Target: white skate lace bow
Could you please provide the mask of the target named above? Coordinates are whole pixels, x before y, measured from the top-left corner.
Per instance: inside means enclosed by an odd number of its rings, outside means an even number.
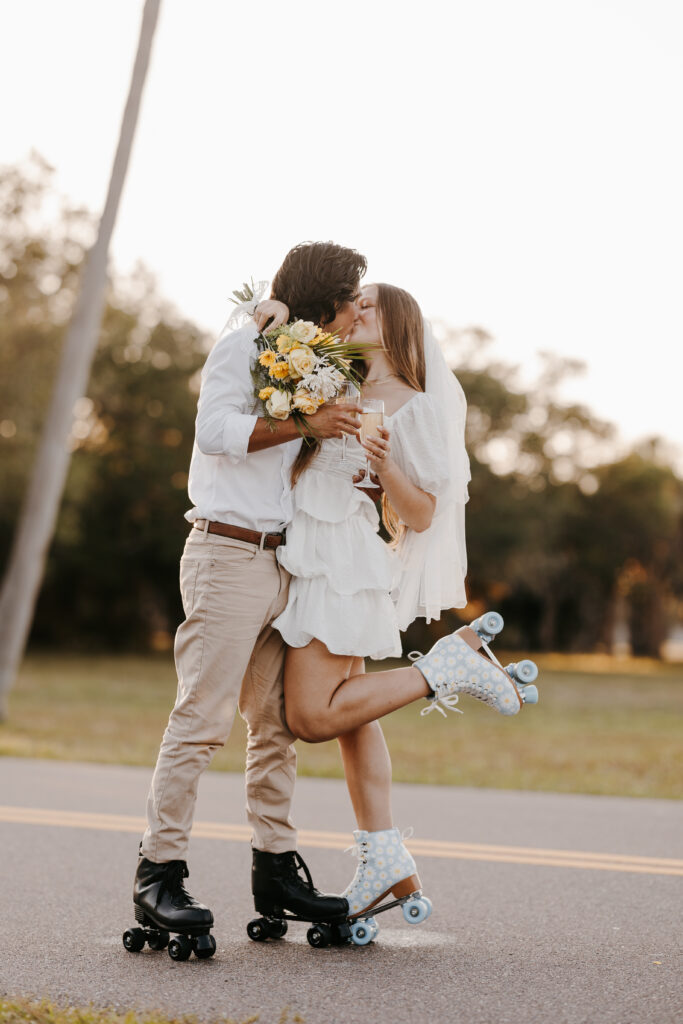
[[[349,853],[354,857],[358,858],[366,863],[367,843],[364,839],[359,842],[353,844],[345,849],[344,854]],[[362,850],[364,846],[366,849]]]
[[[222,334],[228,329],[234,330],[240,327],[252,317],[255,312],[257,306],[264,296],[268,288],[269,282],[263,280],[255,283],[253,287],[253,294],[251,298],[245,301],[238,303],[232,311],[223,330]]]
[[[429,704],[420,711],[421,716],[425,716],[436,710],[447,719],[447,711],[463,714],[464,712],[456,706],[459,701],[458,694],[447,695],[447,694],[442,695],[434,690],[434,697],[428,697]],[[420,652],[415,651],[408,653],[408,659],[413,662],[424,656]]]

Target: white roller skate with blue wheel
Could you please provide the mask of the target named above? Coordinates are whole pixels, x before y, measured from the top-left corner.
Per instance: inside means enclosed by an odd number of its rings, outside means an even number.
[[[518,714],[523,704],[538,704],[538,689],[533,683],[539,673],[534,662],[528,659],[503,667],[491,650],[489,645],[502,630],[504,624],[502,616],[496,612],[487,612],[471,623],[440,639],[425,656],[414,652],[409,657],[424,677],[433,693],[429,706],[422,711],[423,715],[436,709],[445,716],[447,710],[456,711],[459,694],[464,693],[484,702],[505,716]]]
[[[358,864],[354,878],[343,894],[349,903],[349,923],[351,930],[351,941],[357,945],[366,945],[374,940],[379,930],[374,916],[400,905],[405,921],[412,924],[420,923],[431,915],[432,906],[431,901],[422,895],[421,886],[414,859],[405,846],[398,828],[393,829],[371,832],[360,830],[354,831]]]

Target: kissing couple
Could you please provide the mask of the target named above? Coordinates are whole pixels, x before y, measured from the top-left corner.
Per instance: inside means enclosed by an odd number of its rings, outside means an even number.
[[[308,931],[311,944],[371,941],[378,929],[371,914],[386,903],[403,904],[406,920],[424,919],[432,907],[422,894],[416,866],[391,815],[391,760],[379,719],[411,703],[428,699],[423,711],[452,709],[463,692],[507,716],[537,699],[532,674],[502,669],[487,645],[503,624],[495,612],[443,638],[409,666],[365,673],[363,660],[401,657],[401,634],[415,618],[438,619],[442,610],[466,606],[464,510],[470,473],[464,442],[466,400],[413,296],[387,283],[361,286],[367,260],[356,251],[326,241],[300,244],[288,252],[272,283],[271,299],[254,306],[249,322],[220,336],[203,369],[189,482],[189,531],[179,569],[184,618],[174,639],[178,690],[153,775],[134,885],[135,927],[124,934],[126,949],[169,947],[172,958],[209,957],[215,952],[212,911],[188,894],[186,858],[200,776],[228,737],[237,708],[247,724],[246,807],[252,831],[252,890],[259,919],[248,926],[251,938],[281,937],[289,915],[318,925]],[[297,848],[297,834],[290,812],[296,774],[295,741],[320,742],[337,738],[358,828],[354,833],[359,859],[355,876],[341,896],[319,893]],[[270,417],[253,386],[264,334],[293,320],[351,342],[363,355],[355,361],[361,393],[327,401],[306,417]],[[375,430],[359,429],[366,410],[375,412]],[[382,541],[376,495],[381,495],[381,514],[390,542]],[[362,480],[367,465],[374,478]]]

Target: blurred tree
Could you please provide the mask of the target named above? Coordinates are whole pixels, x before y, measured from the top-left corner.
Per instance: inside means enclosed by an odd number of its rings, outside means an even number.
[[[0,591],[0,721],[6,714],[6,695],[12,685],[24,649],[44,571],[45,560],[53,534],[69,462],[65,445],[72,421],[73,405],[86,389],[104,305],[109,247],[128,166],[161,0],[145,0],[137,50],[103,212],[99,222],[95,241],[86,258],[75,310],[65,339],[58,372],[35,464]]]
[[[206,357],[207,339],[158,296],[154,279],[140,267],[129,282],[119,280],[110,289],[87,396],[76,403],[69,443],[72,459],[32,634],[33,643],[73,646],[146,647],[167,643],[180,615],[177,581],[178,559],[187,529],[183,514],[189,505],[186,489],[196,410],[197,372]],[[0,172],[0,236],[8,240],[10,223],[15,237],[0,249],[0,464],[0,557],[6,558],[49,400],[64,331],[75,299],[79,269],[92,228],[91,220],[81,210],[48,211],[54,220],[48,229],[39,215],[54,202],[48,165],[35,156],[27,167]]]
[[[618,601],[628,608],[634,652],[657,654],[672,603],[683,594],[681,547],[682,484],[668,464],[669,453],[653,444],[614,461],[612,429],[581,407],[561,400],[560,389],[577,364],[546,355],[534,386],[521,386],[515,368],[489,360],[485,331],[449,332],[448,338],[469,403],[467,438],[472,464],[468,527],[470,613],[496,606],[506,615],[505,645],[525,649],[585,650],[610,647]],[[177,583],[178,562],[187,528],[183,515],[189,504],[186,486],[194,429],[198,370],[208,349],[208,340],[161,299],[151,276],[140,268],[128,282],[117,280],[110,288],[87,397],[78,400],[69,443],[73,456],[32,634],[33,644],[110,648],[168,646],[181,614]],[[93,234],[92,220],[82,211],[59,208],[51,192],[49,170],[36,156],[27,168],[0,173],[0,557],[6,556],[46,409],[65,328],[73,307],[81,261]],[[438,624],[415,623],[406,638],[406,649],[422,647],[462,619],[447,612]]]

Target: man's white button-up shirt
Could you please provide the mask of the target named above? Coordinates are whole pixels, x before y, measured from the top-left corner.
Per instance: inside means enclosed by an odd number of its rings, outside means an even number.
[[[248,454],[248,443],[258,417],[251,368],[258,353],[254,342],[258,333],[254,325],[248,325],[221,337],[212,350],[203,369],[195,429],[195,438],[189,476],[189,495],[194,507],[186,513],[187,520],[206,519],[264,532],[278,532],[289,523],[292,511],[290,473],[302,441],[293,440]]]

